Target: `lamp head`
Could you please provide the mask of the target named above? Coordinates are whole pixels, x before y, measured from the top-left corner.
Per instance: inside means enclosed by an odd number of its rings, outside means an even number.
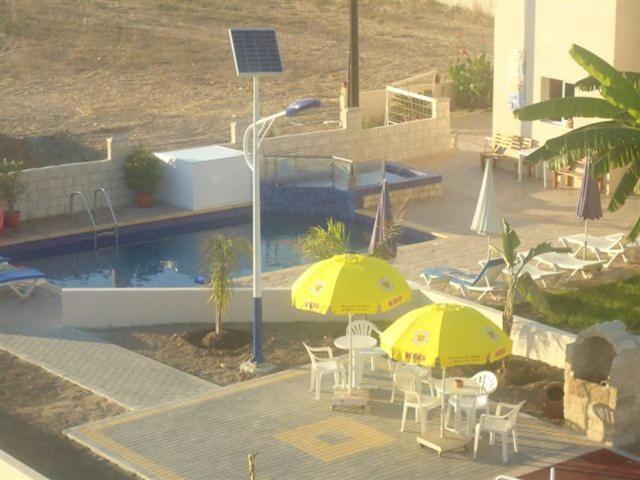
[[[293,102],[286,107],[285,112],[286,116],[290,117],[295,116],[306,110],[314,108],[318,108],[321,104],[320,100],[315,98],[304,98]]]

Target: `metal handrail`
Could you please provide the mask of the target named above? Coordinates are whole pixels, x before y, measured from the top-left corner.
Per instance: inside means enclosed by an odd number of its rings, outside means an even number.
[[[73,203],[74,197],[78,196],[81,200],[89,216],[92,226],[93,230],[94,242],[94,249],[97,248],[97,228],[95,220],[88,203],[86,199],[81,191],[74,191],[70,196],[69,203],[70,201],[70,212],[71,220],[74,221],[74,216]]]
[[[102,187],[95,190],[93,196],[93,207],[95,212],[97,208],[97,197],[99,193],[103,193],[110,211],[111,215],[114,225],[114,232],[115,242],[118,246],[118,222],[108,194],[105,188]]]

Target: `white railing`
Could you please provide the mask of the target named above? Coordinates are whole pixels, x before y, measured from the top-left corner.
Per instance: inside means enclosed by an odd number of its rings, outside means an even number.
[[[385,94],[385,125],[393,125],[415,120],[434,118],[436,115],[436,99],[432,97],[397,87],[387,86]]]

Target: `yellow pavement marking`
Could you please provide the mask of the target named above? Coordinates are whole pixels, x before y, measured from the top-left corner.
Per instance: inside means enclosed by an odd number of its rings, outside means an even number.
[[[362,424],[352,419],[341,417],[334,417],[327,420],[301,426],[294,429],[285,431],[274,436],[276,438],[318,458],[325,462],[331,462],[347,456],[353,455],[397,440],[373,428]],[[339,441],[333,444],[321,439],[320,435],[333,433],[349,437],[343,441]]]

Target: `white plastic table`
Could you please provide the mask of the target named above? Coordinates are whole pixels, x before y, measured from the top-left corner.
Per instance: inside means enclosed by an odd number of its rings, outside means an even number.
[[[522,183],[522,175],[524,159],[529,155],[541,147],[535,147],[535,148],[520,150],[519,153],[517,165],[517,171],[518,183]],[[548,188],[548,176],[549,170],[547,161],[543,161],[542,166],[543,188],[546,189]]]
[[[353,334],[355,335],[351,335],[351,345],[354,352],[350,352],[350,362],[352,362],[352,370],[353,374],[351,380],[351,388],[358,388],[358,386],[362,377],[363,367],[362,356],[357,354],[358,350],[374,348],[377,344],[377,340],[373,337]],[[337,338],[334,340],[334,344],[337,348],[349,351],[349,337],[345,335]]]
[[[458,377],[445,378],[445,395],[452,397],[456,404],[454,420],[454,429],[456,433],[461,433],[461,418],[460,399],[464,397],[475,397],[481,394],[482,386],[472,378]],[[473,431],[475,424],[475,411],[473,416],[467,415],[467,422],[466,435],[470,437],[473,435]],[[434,384],[441,394],[442,384],[441,380],[435,379]],[[463,387],[457,387],[455,383],[456,378],[463,380]]]

